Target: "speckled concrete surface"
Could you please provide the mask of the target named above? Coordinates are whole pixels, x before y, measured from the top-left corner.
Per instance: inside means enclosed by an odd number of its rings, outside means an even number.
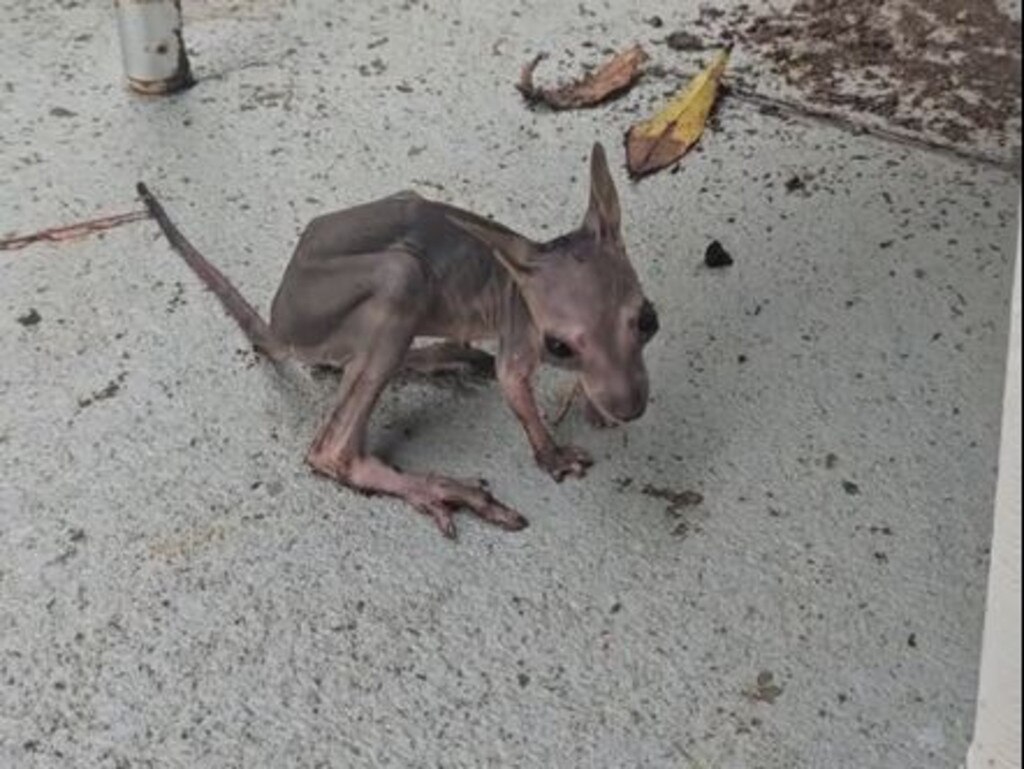
[[[494,387],[459,392],[413,383],[389,392],[375,421],[374,442],[403,466],[489,476],[496,493],[531,517],[528,531],[510,536],[463,516],[457,546],[394,501],[361,498],[309,475],[300,458],[334,385],[296,368],[279,375],[242,352],[242,337],[147,221],[96,237],[0,253],[0,765],[7,767],[686,767],[690,769],[933,769],[958,766],[970,738],[990,530],[1018,182],[1004,172],[724,102],[717,128],[679,171],[630,186],[617,169],[630,249],[664,324],[649,353],[654,401],[645,420],[623,432],[593,433],[575,415],[559,429],[600,459],[586,481],[555,485],[533,467],[525,442]],[[510,86],[522,61],[542,47],[596,59],[581,42],[620,43],[657,37],[643,18],[685,19],[677,4],[610,1],[582,12],[575,3],[252,2],[196,4],[186,30],[199,85],[166,101],[136,98],[123,91],[114,25],[106,5],[6,1],[0,10],[0,237],[135,208],[133,183],[146,179],[192,239],[265,309],[300,228],[312,215],[408,187],[489,213],[538,237],[574,225],[584,206],[584,159],[594,138],[616,148],[622,130],[675,84],[653,78],[607,109],[556,115],[529,113]],[[733,268],[712,272],[700,266],[705,245],[717,237],[737,258]],[[670,513],[658,490],[700,492],[705,502]],[[544,401],[553,403],[561,380],[544,377]],[[786,192],[794,174],[807,188]]]

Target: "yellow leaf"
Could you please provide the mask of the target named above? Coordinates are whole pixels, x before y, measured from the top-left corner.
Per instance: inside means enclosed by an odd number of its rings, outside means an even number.
[[[626,136],[627,162],[631,175],[639,177],[661,169],[681,158],[700,138],[716,100],[721,80],[729,59],[729,49],[718,52],[710,65],[693,79],[685,89],[652,118],[632,126]]]

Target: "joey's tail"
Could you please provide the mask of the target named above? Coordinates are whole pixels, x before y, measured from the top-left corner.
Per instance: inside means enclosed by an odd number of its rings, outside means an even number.
[[[192,245],[169,218],[159,201],[153,196],[144,183],[138,182],[137,191],[153,218],[157,221],[172,247],[177,251],[208,288],[217,296],[227,312],[235,320],[258,351],[275,360],[282,357],[282,347],[274,337],[269,326],[222,272],[213,265]]]

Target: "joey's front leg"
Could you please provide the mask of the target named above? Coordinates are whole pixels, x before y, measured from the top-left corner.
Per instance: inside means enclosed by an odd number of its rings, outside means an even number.
[[[523,426],[534,453],[537,464],[557,481],[562,481],[566,476],[583,477],[593,461],[587,451],[576,446],[556,444],[538,409],[532,387],[532,375],[535,367],[519,361],[513,357],[503,358],[498,362],[498,377],[505,399]]]

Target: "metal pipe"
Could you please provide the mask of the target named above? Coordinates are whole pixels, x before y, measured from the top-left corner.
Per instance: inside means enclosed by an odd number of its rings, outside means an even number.
[[[182,18],[180,0],[114,0],[118,23],[124,69],[130,86],[135,91],[146,94],[166,94],[191,86],[193,81],[182,34]]]
[[[966,764],[969,769],[1020,769],[1022,757],[1021,744],[1021,553],[1021,295],[1021,248],[1019,239],[1011,318],[1002,432],[987,601],[982,647],[975,729]]]

